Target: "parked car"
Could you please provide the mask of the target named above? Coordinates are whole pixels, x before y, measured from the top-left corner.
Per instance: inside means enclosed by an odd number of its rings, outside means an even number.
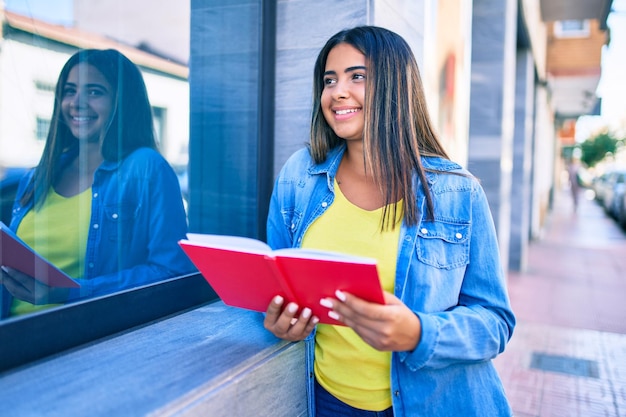
[[[615,218],[619,225],[626,231],[626,187],[622,187],[623,192],[615,199]]]
[[[623,169],[619,169],[609,172],[606,181],[606,186],[603,192],[602,201],[602,205],[606,213],[615,219],[617,217],[618,205],[621,204],[622,195],[626,192],[626,168]]]
[[[595,178],[592,183],[592,188],[595,194],[595,199],[597,203],[603,206],[604,196],[608,187],[608,180],[610,176],[610,172],[607,172]]]
[[[10,223],[12,207],[14,202],[17,189],[20,180],[27,170],[27,168],[7,168],[0,171],[0,220],[7,225]]]

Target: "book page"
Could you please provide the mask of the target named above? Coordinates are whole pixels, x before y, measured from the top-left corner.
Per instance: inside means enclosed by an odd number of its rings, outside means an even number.
[[[376,260],[373,258],[363,257],[331,251],[306,248],[307,249],[299,248],[287,248],[275,250],[273,253],[280,256],[312,259],[329,260],[334,260],[346,262],[368,264],[376,264]]]
[[[256,239],[246,237],[210,234],[188,233],[187,236],[187,242],[194,245],[242,251],[265,254],[271,252],[271,248],[265,243]]]

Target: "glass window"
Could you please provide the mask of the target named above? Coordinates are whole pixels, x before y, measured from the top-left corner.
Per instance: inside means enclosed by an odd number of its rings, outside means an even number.
[[[187,232],[186,204],[189,125],[188,51],[190,3],[177,3],[175,7],[153,7],[150,0],[94,2],[90,0],[6,0],[0,3],[0,18],[2,25],[0,56],[0,198],[3,220],[24,241],[81,284],[79,289],[46,288],[47,299],[39,299],[35,293],[22,300],[6,287],[1,287],[0,318],[32,313],[42,304],[46,309],[194,273],[195,269],[177,243]],[[39,164],[36,180],[21,194],[17,189],[20,180]],[[17,197],[21,206],[18,212],[10,212]],[[50,134],[56,146],[45,146]],[[158,216],[167,216],[167,222],[161,222]],[[29,278],[13,276],[16,281]],[[87,53],[85,49],[100,50]]]
[[[49,118],[39,117],[38,115],[36,122],[36,139],[40,141],[45,141],[50,127],[50,120]]]
[[[554,25],[554,32],[556,37],[564,38],[571,37],[588,37],[590,34],[590,28],[588,20],[564,20],[562,21],[556,21]]]

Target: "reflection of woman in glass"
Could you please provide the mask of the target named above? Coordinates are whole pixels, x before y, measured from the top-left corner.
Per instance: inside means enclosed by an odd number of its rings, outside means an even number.
[[[2,271],[1,317],[26,313],[49,306],[106,294],[190,272],[194,269],[176,242],[186,235],[187,227],[180,189],[175,173],[156,149],[151,109],[142,75],[136,66],[116,50],[82,50],[72,56],[61,71],[56,89],[54,108],[48,138],[39,164],[22,179],[12,213],[11,228],[37,251],[69,275],[79,279],[81,287],[77,289],[51,288],[15,270]]]

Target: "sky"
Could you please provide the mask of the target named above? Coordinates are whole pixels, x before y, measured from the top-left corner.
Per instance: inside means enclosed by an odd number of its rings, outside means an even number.
[[[52,23],[64,25],[71,25],[73,20],[73,0],[4,0],[5,8],[14,12]]]
[[[613,11],[607,20],[607,24],[610,29],[610,44],[603,50],[602,67],[602,74],[600,83],[598,87],[597,93],[602,99],[602,117],[606,119],[610,122],[621,119],[626,123],[626,106],[624,103],[624,97],[626,97],[626,80],[624,76],[626,73],[626,0],[614,0],[613,5]]]
[[[626,0],[613,0],[612,9],[607,21],[610,33],[610,43],[602,50],[602,75],[595,95],[602,99],[600,116],[582,116],[578,121],[576,127],[576,140],[581,142],[594,135],[599,131],[608,130],[619,136],[626,136],[626,105],[624,101],[626,94],[626,40]]]

